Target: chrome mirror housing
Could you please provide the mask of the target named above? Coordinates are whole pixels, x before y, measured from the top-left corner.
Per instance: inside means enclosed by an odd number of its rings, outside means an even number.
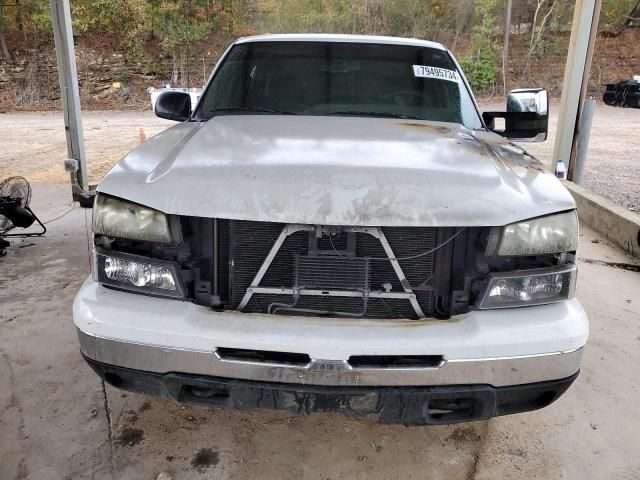
[[[544,116],[548,116],[548,94],[546,90],[541,88],[526,88],[524,89],[518,89],[510,91],[507,96],[507,112],[533,112]]]
[[[520,142],[542,142],[547,139],[548,129],[548,120],[549,108],[547,91],[542,88],[525,88],[510,91],[507,96],[507,105],[506,112],[485,112],[481,115],[488,129],[508,139]],[[502,122],[495,122],[498,118]]]

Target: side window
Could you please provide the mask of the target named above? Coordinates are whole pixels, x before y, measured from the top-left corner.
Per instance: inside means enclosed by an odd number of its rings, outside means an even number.
[[[217,109],[231,108],[237,106],[241,96],[242,87],[244,84],[245,66],[246,49],[242,46],[236,46],[227,55],[215,76],[203,102],[202,110],[205,112],[210,112]]]
[[[461,110],[462,123],[466,126],[471,129],[477,129],[483,127],[479,120],[478,113],[471,99],[468,101],[460,103],[460,112]],[[465,88],[462,84],[458,87],[461,89]]]

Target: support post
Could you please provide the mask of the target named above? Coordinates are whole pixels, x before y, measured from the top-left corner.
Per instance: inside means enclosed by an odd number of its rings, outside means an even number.
[[[588,82],[601,7],[601,0],[576,0],[573,22],[565,72],[553,158],[554,167],[560,159],[568,166],[567,179],[572,180],[575,167],[575,156],[578,128]]]
[[[72,30],[72,24],[69,0],[50,0],[59,79],[67,145],[67,156],[70,161],[65,162],[65,167],[70,173],[72,188],[72,194],[75,201],[80,194],[88,189],[88,182],[81,113],[78,81]]]
[[[593,118],[596,107],[596,101],[591,99],[585,101],[580,119],[578,133],[578,138],[576,150],[575,167],[572,180],[578,185],[582,185],[583,178],[591,131]]]

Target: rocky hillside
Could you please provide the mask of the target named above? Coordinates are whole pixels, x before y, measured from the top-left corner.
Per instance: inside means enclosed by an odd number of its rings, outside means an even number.
[[[175,60],[166,57],[152,44],[146,46],[148,53],[145,61],[135,62],[127,61],[127,51],[115,51],[109,43],[87,35],[79,38],[76,52],[82,105],[87,110],[108,110],[149,109],[149,95],[147,89],[168,82],[176,86],[201,86],[228,42],[228,37],[211,35],[203,39],[191,48],[188,56],[189,60],[176,65]],[[0,58],[0,111],[39,110],[60,109],[60,98],[55,53],[52,46],[35,49],[16,49],[12,62]],[[546,33],[545,51],[532,58],[528,71],[523,72],[522,64],[528,50],[529,37],[525,35],[512,35],[508,76],[508,87],[539,86],[546,87],[554,98],[561,95],[569,33]],[[618,37],[600,36],[597,41],[589,92],[592,96],[600,96],[606,83],[628,79],[640,73],[640,28],[630,28]],[[497,78],[493,87],[479,93],[483,98],[500,95],[502,89]],[[469,38],[458,42],[456,55],[461,56],[468,47]]]

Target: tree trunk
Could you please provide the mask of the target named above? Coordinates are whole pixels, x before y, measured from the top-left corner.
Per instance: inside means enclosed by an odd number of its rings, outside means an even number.
[[[623,21],[620,25],[616,30],[614,35],[617,36],[621,35],[629,26],[636,16],[640,14],[640,0],[637,0],[628,13],[625,17]]]
[[[507,0],[507,6],[505,18],[505,25],[504,40],[502,60],[503,88],[504,95],[506,96],[507,92],[507,77],[506,73],[508,64],[508,56],[511,24],[512,4],[512,0]]]
[[[174,52],[172,60],[173,65],[171,79],[171,86],[174,87],[176,86],[178,79],[178,67],[176,54]]]
[[[467,27],[472,15],[473,11],[473,5],[469,4],[469,2],[463,2],[456,5],[455,26],[455,34],[451,50],[455,53],[457,52],[457,46],[461,35],[466,31]]]
[[[12,61],[12,58],[10,50],[9,50],[4,31],[0,30],[0,44],[4,56],[8,61]]]
[[[549,10],[545,16],[544,16],[540,25],[540,29],[536,32],[536,25],[540,10],[546,0],[538,0],[537,3],[538,4],[534,15],[534,22],[532,23],[530,44],[528,52],[526,56],[522,72],[524,74],[528,74],[530,65],[531,58],[533,55],[536,45],[538,44],[545,29],[546,23],[549,17],[553,11],[557,0],[551,0],[551,4]]]

